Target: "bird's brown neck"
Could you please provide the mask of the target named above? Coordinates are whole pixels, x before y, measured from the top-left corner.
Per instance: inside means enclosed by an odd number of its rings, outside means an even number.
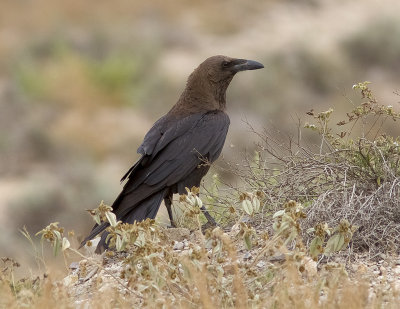
[[[206,75],[195,71],[190,76],[187,82],[186,88],[185,88],[178,101],[171,110],[170,112],[176,115],[183,116],[195,113],[216,110],[225,110],[226,104],[226,91],[232,78],[224,80],[213,80],[208,76],[201,76]]]

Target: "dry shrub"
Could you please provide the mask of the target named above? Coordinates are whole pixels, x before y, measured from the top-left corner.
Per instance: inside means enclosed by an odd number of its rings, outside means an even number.
[[[343,219],[358,227],[352,242],[352,248],[358,250],[368,250],[371,257],[375,257],[380,253],[398,251],[400,240],[398,236],[400,231],[400,138],[391,136],[382,132],[382,127],[386,122],[400,120],[400,115],[390,106],[379,104],[368,86],[368,82],[356,84],[353,88],[361,92],[362,100],[353,110],[348,112],[344,119],[335,125],[331,124],[332,108],[325,112],[317,113],[312,110],[308,113],[314,120],[315,124],[306,123],[305,128],[315,131],[320,138],[320,145],[315,147],[305,146],[301,139],[301,129],[297,139],[289,138],[288,143],[283,142],[279,137],[273,136],[268,132],[258,134],[262,140],[258,147],[255,158],[247,161],[247,172],[240,175],[254,190],[264,190],[265,196],[264,209],[266,213],[277,210],[283,203],[291,199],[302,203],[306,208],[307,218],[303,224],[304,229],[311,228],[324,221],[330,226],[339,224]]]
[[[317,222],[326,222],[330,225],[335,223],[341,218],[345,218],[359,227],[357,232],[353,235],[352,248],[358,251],[368,250],[372,258],[387,251],[398,252],[400,229],[400,192],[399,179],[397,178],[390,182],[386,182],[376,189],[371,189],[366,191],[362,184],[355,184],[351,187],[343,187],[330,190],[322,194],[316,199],[308,210],[308,217],[305,224],[312,227]]]

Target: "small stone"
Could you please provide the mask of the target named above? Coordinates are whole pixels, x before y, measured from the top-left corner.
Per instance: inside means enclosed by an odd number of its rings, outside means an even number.
[[[175,241],[174,243],[173,250],[181,250],[185,247],[184,246],[183,242],[179,242]]]
[[[228,264],[224,266],[223,267],[224,273],[228,275],[233,275],[235,272],[235,270],[233,266],[234,265]]]
[[[255,265],[260,268],[263,268],[267,265],[266,264],[264,261],[260,261]]]
[[[252,256],[250,252],[246,252],[243,258],[244,260],[248,260],[252,258]]]
[[[379,270],[378,269],[377,265],[375,264],[371,265],[370,264],[369,268],[375,271]]]
[[[372,303],[376,300],[377,297],[376,294],[372,289],[372,291],[370,290],[368,294],[368,300],[371,304]]]
[[[70,275],[66,277],[62,280],[64,286],[68,287],[74,284],[78,281],[78,276],[76,275]]]
[[[307,272],[309,276],[315,276],[317,273],[317,263],[312,259],[308,257],[307,257],[305,258],[304,259],[304,265],[305,269]]]
[[[398,266],[396,266],[393,270],[395,274],[400,275],[400,265]]]
[[[186,228],[168,228],[170,229],[165,229],[164,232],[168,239],[178,241],[182,241],[190,237],[190,230]]]
[[[103,284],[103,286],[102,286],[97,290],[101,293],[105,293],[107,292],[109,293],[115,290],[115,286],[114,286],[110,284]]]
[[[273,263],[278,262],[284,262],[286,260],[286,256],[283,254],[279,254],[281,255],[276,255],[269,258],[269,262]]]
[[[237,222],[237,224],[233,225],[231,229],[231,232],[236,235],[237,234],[240,232],[240,226]]]
[[[362,264],[360,264],[359,266],[358,264],[357,271],[359,274],[364,274],[366,273],[368,269],[366,265]]]
[[[71,270],[74,270],[79,268],[79,262],[72,262],[69,267]]]
[[[35,295],[34,294],[31,290],[26,289],[22,289],[18,294],[18,296],[20,299],[29,300],[33,299]]]
[[[87,272],[86,276],[78,279],[82,282],[84,282],[92,278],[97,272],[99,268],[100,267],[94,266],[91,270]]]
[[[251,218],[250,217],[246,215],[247,216],[243,216],[240,221],[246,223],[250,222],[251,220]]]

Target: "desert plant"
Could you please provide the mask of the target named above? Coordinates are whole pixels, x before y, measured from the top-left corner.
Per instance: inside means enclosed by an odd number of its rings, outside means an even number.
[[[346,220],[353,226],[359,226],[351,243],[352,247],[359,250],[369,250],[373,257],[385,250],[396,251],[399,243],[397,235],[400,231],[399,210],[400,190],[400,138],[383,132],[382,125],[389,121],[398,121],[400,114],[389,105],[380,104],[373,94],[369,86],[369,81],[353,85],[354,90],[361,92],[361,102],[346,114],[345,119],[332,124],[333,109],[318,113],[311,110],[307,114],[313,118],[313,123],[306,123],[304,128],[313,130],[320,138],[320,144],[316,147],[305,146],[301,138],[301,129],[299,129],[298,139],[289,138],[287,144],[267,132],[258,133],[262,141],[258,147],[257,164],[252,163],[254,159],[248,159],[247,172],[240,174],[253,189],[263,191],[265,196],[265,211],[270,214],[275,212],[282,204],[291,199],[295,199],[304,205],[307,216],[303,223],[305,227],[321,231],[316,226],[321,223],[326,223],[330,226],[338,226]],[[311,246],[316,247],[315,241]]]

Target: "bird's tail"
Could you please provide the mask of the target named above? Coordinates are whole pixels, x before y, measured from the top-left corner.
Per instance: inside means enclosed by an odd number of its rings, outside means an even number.
[[[78,249],[82,248],[83,246],[87,244],[87,242],[91,240],[97,236],[100,233],[106,229],[109,225],[108,223],[104,222],[99,225],[97,223],[92,229],[90,233],[81,243]]]
[[[148,218],[154,219],[158,211],[162,201],[166,193],[167,189],[164,189],[152,195],[141,201],[135,205],[123,205],[129,203],[129,198],[123,196],[119,196],[113,205],[113,209],[117,209],[116,206],[120,209],[130,209],[127,213],[123,214],[119,219],[117,215],[117,220],[121,221],[125,223],[134,223],[135,221],[139,222],[144,220]],[[100,225],[95,225],[90,233],[84,240],[81,244],[80,247],[86,244],[86,242],[92,239],[101,232],[103,233],[99,242],[96,248],[96,253],[101,253],[108,248],[107,239],[108,232],[103,232],[107,227],[110,225],[105,222]],[[118,205],[115,205],[117,201]]]

